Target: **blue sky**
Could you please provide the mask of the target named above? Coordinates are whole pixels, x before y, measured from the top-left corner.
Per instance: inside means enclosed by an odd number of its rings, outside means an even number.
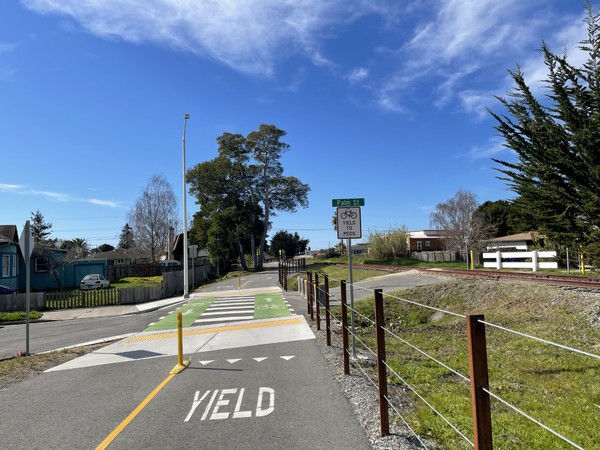
[[[576,46],[585,37],[584,0],[219,0],[5,0],[0,3],[0,224],[16,224],[19,230],[37,209],[53,224],[52,238],[86,238],[91,245],[116,244],[128,212],[153,174],[165,176],[182,204],[181,143],[184,113],[190,113],[186,138],[187,167],[216,157],[216,137],[225,132],[247,134],[263,123],[274,124],[288,133],[285,140],[292,147],[283,158],[286,174],[296,176],[311,187],[309,208],[275,216],[271,236],[278,230],[297,231],[315,249],[335,244],[337,237],[331,226],[333,198],[365,198],[362,214],[363,234],[405,226],[411,230],[429,229],[429,214],[461,188],[477,193],[479,202],[511,198],[512,194],[497,177],[491,157],[510,159],[512,154],[502,146],[486,108],[501,111],[493,95],[504,95],[513,87],[507,71],[519,65],[539,96],[546,73],[539,48],[544,39],[555,52],[567,51],[573,64],[584,60]],[[189,218],[199,208],[188,196],[187,207]]]

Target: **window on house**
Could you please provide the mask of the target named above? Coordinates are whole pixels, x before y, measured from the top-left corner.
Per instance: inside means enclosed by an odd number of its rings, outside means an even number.
[[[421,251],[422,249],[422,241],[417,241],[417,251]]]
[[[429,248],[430,246],[430,241],[425,241],[425,247]]]
[[[46,260],[45,259],[36,257],[35,259],[34,266],[34,272],[39,273],[48,272],[49,270],[49,266]]]
[[[13,254],[2,254],[2,278],[11,278],[17,276],[17,270],[18,266],[17,255]]]

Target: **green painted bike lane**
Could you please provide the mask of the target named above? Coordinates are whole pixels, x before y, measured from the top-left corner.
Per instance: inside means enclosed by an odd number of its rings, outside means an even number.
[[[219,296],[214,297],[198,297],[181,306],[162,319],[146,328],[144,331],[157,331],[168,330],[177,328],[177,313],[182,312],[182,327],[191,327],[194,323]],[[254,313],[254,319],[262,319],[289,316],[292,315],[281,294],[276,292],[255,294]]]

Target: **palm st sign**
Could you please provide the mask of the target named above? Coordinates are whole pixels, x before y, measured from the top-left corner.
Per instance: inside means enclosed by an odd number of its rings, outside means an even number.
[[[336,213],[337,235],[338,239],[358,239],[362,238],[361,216],[361,210],[360,206],[364,206],[364,198],[358,198],[354,199],[332,199],[332,206],[337,206]]]

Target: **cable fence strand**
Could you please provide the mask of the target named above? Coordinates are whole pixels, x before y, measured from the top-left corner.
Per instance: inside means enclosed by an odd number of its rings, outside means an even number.
[[[420,437],[412,428],[402,415],[396,408],[391,400],[391,399],[386,396],[385,397],[385,398],[390,407],[393,409],[396,414],[404,424],[410,431],[419,442],[422,446],[424,449],[428,450],[428,448],[425,443],[424,443]]]
[[[350,307],[348,307],[348,310],[352,311],[359,316],[363,318],[367,321],[372,325],[375,325],[375,323],[373,320],[366,316],[360,313],[356,310]]]
[[[464,315],[450,311],[434,307],[405,299],[388,294],[384,294],[384,297],[385,296],[407,303],[417,306],[443,313],[455,316],[461,318],[466,319],[466,315]]]
[[[360,369],[366,379],[371,383],[376,390],[377,392],[379,390],[377,383],[373,380],[371,378],[358,362],[355,359],[354,361],[354,365]]]
[[[370,348],[359,338],[355,335],[353,335],[358,342],[369,352],[376,358],[377,358],[377,354]],[[352,335],[351,331],[350,333],[349,331],[350,335]]]
[[[413,349],[445,368],[454,374],[461,378],[468,383],[470,383],[470,379],[459,372],[440,361],[435,358],[402,338],[398,336],[392,331],[384,327],[383,329],[394,337]]]
[[[473,447],[475,447],[474,443],[467,437],[453,424],[442,414],[422,396],[402,377],[391,367],[384,361],[385,366],[401,380],[403,384],[407,387],[422,401],[436,414],[454,430],[458,434],[467,442]]]
[[[481,388],[492,397],[519,414],[541,427],[562,440],[567,443],[578,449],[584,450],[584,448],[575,443],[570,440],[544,424],[508,402],[484,388]]]
[[[547,340],[514,330],[505,327],[481,320],[479,322],[488,326],[495,328],[524,337],[543,343],[550,345],[579,354],[591,357],[600,360],[600,355],[593,354],[585,351],[570,347]]]

